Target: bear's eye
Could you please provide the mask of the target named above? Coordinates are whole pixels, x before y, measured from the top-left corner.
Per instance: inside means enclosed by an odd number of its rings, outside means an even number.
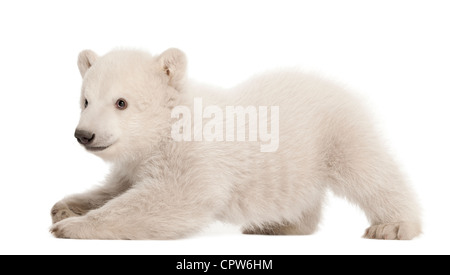
[[[115,106],[117,109],[122,110],[126,109],[127,107],[127,101],[125,99],[121,98],[117,100]]]
[[[85,99],[84,104],[84,108],[87,108],[88,106],[88,101],[89,100]]]

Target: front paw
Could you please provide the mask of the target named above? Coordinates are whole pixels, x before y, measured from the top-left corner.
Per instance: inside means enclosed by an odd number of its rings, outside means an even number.
[[[52,223],[54,224],[65,219],[72,217],[76,217],[82,215],[79,213],[77,214],[75,209],[72,209],[68,204],[63,201],[59,201],[61,202],[57,202],[52,208],[51,211]]]
[[[89,228],[91,227],[85,217],[73,217],[66,219],[56,223],[50,228],[50,232],[57,238],[76,239],[83,239],[87,238]]]

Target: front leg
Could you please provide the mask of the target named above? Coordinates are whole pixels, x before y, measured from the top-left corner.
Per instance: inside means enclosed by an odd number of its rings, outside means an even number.
[[[118,197],[108,202],[101,208],[91,211],[87,215],[80,217],[73,217],[62,221],[56,224],[51,228],[51,232],[58,238],[85,239],[175,239],[197,232],[214,218],[215,211],[219,207],[221,199],[213,196],[209,196],[208,191],[198,192],[194,189],[183,188],[165,185],[153,186],[149,184],[139,184]]]
[[[72,217],[77,217],[82,216],[94,209],[96,209],[104,205],[108,201],[117,196],[123,193],[132,186],[131,181],[126,178],[115,173],[112,173],[107,179],[105,184],[102,186],[84,193],[73,195],[65,198],[54,205],[51,210],[51,215],[53,224],[65,219]]]

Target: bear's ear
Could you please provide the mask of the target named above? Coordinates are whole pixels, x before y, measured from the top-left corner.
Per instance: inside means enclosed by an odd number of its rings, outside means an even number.
[[[81,52],[80,53],[78,57],[78,67],[81,75],[83,78],[86,72],[95,62],[98,58],[98,55],[94,52],[90,50],[85,50]]]
[[[178,90],[181,86],[186,72],[187,60],[185,55],[180,49],[171,48],[162,53],[158,58],[158,60],[161,72],[168,80],[168,84]]]

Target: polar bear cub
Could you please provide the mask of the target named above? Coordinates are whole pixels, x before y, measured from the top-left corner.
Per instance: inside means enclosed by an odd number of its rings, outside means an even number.
[[[102,186],[85,193],[69,196],[55,204],[51,212],[53,223],[51,231],[56,237],[80,239],[172,239],[181,238],[197,232],[215,220],[241,225],[243,232],[248,234],[293,235],[313,234],[318,228],[324,195],[328,189],[361,207],[371,224],[363,236],[375,239],[410,240],[422,233],[419,209],[415,196],[373,128],[371,120],[364,107],[356,98],[336,85],[314,76],[292,71],[282,71],[260,75],[227,91],[195,83],[186,78],[186,56],[179,49],[170,49],[156,56],[141,51],[115,50],[101,57],[88,49],[79,54],[78,66],[83,79],[80,102],[81,117],[75,132],[76,139],[86,150],[111,163],[113,169]]]

